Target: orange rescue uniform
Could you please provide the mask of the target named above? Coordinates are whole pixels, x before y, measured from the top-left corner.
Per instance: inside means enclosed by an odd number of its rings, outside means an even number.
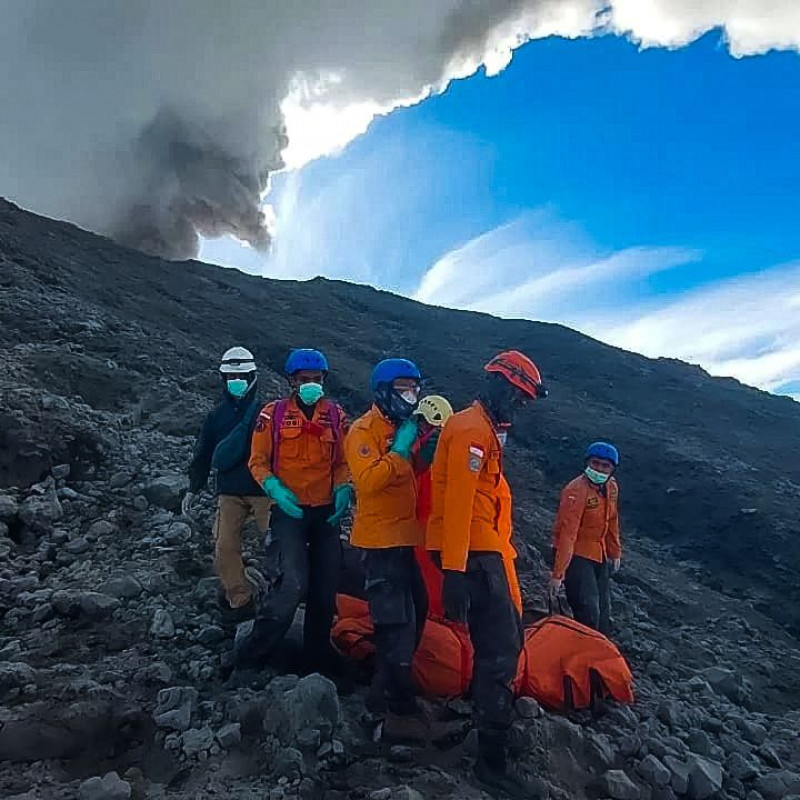
[[[301,506],[324,506],[333,502],[333,488],[348,482],[349,477],[342,447],[331,419],[332,400],[322,399],[315,405],[312,418],[308,420],[293,395],[286,406],[278,435],[277,463],[273,463],[274,419],[278,401],[269,404],[260,412],[252,439],[249,467],[251,473],[259,485],[273,474],[296,495]],[[347,429],[345,412],[337,406],[341,440]]]
[[[451,416],[444,426],[437,448],[431,472],[432,488],[432,509],[426,532],[426,548],[441,552],[442,568],[448,570],[465,571],[469,552],[496,552],[508,555],[514,553],[510,543],[511,493],[502,474],[502,449],[494,427],[482,405],[476,401],[472,406]],[[508,533],[501,534],[501,523]]]
[[[563,579],[574,554],[595,562],[602,563],[607,559],[619,559],[622,553],[619,528],[618,501],[619,490],[617,482],[613,477],[609,479],[604,488],[598,487],[582,474],[569,483],[562,491],[560,503],[553,531],[553,546],[555,550],[555,561],[552,576],[557,580]]]
[[[417,492],[416,479],[411,462],[390,450],[396,428],[374,405],[371,410],[354,422],[344,441],[344,452],[356,492],[356,508],[350,542],[358,548],[379,549],[398,547],[413,547],[423,542],[423,527],[417,517]]]

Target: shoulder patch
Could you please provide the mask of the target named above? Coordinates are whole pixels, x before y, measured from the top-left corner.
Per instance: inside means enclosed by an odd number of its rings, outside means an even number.
[[[255,431],[259,433],[263,432],[267,427],[268,424],[271,419],[271,415],[265,407],[260,413],[256,420]]]
[[[363,458],[369,457],[371,453],[371,448],[366,444],[361,444],[358,449],[358,455]]]
[[[479,458],[485,458],[485,450],[479,445],[474,443],[470,445],[469,450],[470,454]]]
[[[476,455],[470,454],[468,465],[470,471],[475,472],[479,472],[482,464],[482,459]]]

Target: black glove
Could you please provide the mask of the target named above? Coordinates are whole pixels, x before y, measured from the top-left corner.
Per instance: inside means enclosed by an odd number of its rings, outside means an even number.
[[[445,618],[455,622],[466,622],[469,608],[469,596],[466,573],[454,570],[443,570],[444,577],[442,595]]]

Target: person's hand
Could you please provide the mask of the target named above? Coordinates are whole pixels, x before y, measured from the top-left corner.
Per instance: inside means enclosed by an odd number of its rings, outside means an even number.
[[[275,476],[270,476],[263,481],[262,486],[264,491],[286,515],[296,519],[303,518],[303,510],[299,504],[299,500],[295,494],[290,490]]]
[[[352,487],[348,484],[343,484],[334,488],[334,505],[335,509],[333,514],[326,519],[327,523],[333,526],[337,526],[349,509],[352,501],[353,491]]]
[[[192,516],[192,507],[196,498],[195,494],[189,491],[184,494],[181,504],[181,514],[186,517],[191,518]]]
[[[549,596],[554,599],[557,598],[561,590],[563,583],[563,579],[559,579],[551,577],[548,587]]]
[[[469,596],[466,573],[455,570],[443,570],[444,578],[442,592],[442,596],[445,618],[455,622],[467,622],[469,606]]]
[[[620,568],[621,564],[621,559],[619,558],[614,558],[616,559],[612,559],[612,564],[613,572],[618,572]]]
[[[441,429],[434,429],[429,437],[421,446],[419,450],[418,456],[423,465],[427,468],[432,464],[439,438],[441,433]]]
[[[405,459],[410,459],[411,451],[418,434],[418,424],[415,418],[410,418],[402,423],[397,429],[394,438],[390,451],[399,455]]]

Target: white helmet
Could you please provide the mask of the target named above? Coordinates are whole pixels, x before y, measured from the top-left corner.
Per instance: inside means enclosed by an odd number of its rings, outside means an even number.
[[[254,358],[251,352],[244,347],[236,346],[227,350],[222,357],[219,371],[224,374],[239,374],[251,372],[255,372],[257,368]]]

